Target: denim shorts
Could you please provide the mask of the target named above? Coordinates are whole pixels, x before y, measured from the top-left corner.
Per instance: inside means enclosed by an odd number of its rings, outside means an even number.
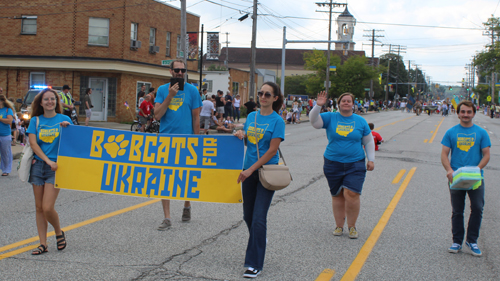
[[[29,182],[34,185],[41,186],[42,186],[46,183],[53,184],[55,184],[55,171],[52,171],[50,166],[44,161],[36,159],[34,159],[35,163],[31,166]]]
[[[356,162],[350,163],[342,163],[334,161],[324,158],[324,168],[323,166],[324,173],[329,185],[330,191],[332,196],[338,196],[342,188],[345,188],[353,192],[357,193],[361,195],[363,185],[365,180],[366,172],[366,167],[364,159]]]

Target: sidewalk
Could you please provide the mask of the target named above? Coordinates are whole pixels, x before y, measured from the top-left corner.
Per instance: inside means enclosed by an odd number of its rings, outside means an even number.
[[[89,127],[103,128],[129,131],[131,127],[131,124],[118,123],[114,122],[89,122]],[[25,147],[18,144],[12,147],[12,154],[14,159],[19,159],[24,148]],[[236,129],[242,129],[246,121],[246,118],[240,118],[240,122],[236,123]],[[216,130],[209,130],[209,135],[223,135],[228,133],[219,132]],[[309,118],[306,114],[302,114],[300,120],[302,122],[309,122]],[[291,125],[290,123],[286,125]]]

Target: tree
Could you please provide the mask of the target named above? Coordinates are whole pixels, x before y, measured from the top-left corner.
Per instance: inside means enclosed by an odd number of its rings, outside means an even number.
[[[303,75],[287,76],[285,78],[285,97],[289,95],[309,95],[313,94],[313,92],[309,92],[306,85],[308,80],[313,74],[305,74],[307,75]]]
[[[208,67],[208,71],[227,71],[228,69],[226,67],[222,66],[218,66],[214,64],[212,64]]]
[[[367,62],[367,57],[353,56],[349,58],[342,64],[339,56],[331,55],[331,65],[336,65],[336,71],[330,73],[330,79],[331,83],[330,92],[330,96],[340,96],[340,94],[347,92],[351,92],[357,97],[363,99],[365,94],[364,88],[366,88],[370,79],[374,79],[375,85],[379,85],[375,81],[378,81],[378,77],[381,72],[382,68],[377,68],[373,69]],[[305,69],[317,71],[315,75],[310,75],[305,83],[307,92],[314,95],[319,92],[325,89],[324,84],[326,77],[326,71],[327,61],[325,51],[315,50],[304,53]],[[381,86],[376,87],[380,94]]]
[[[473,62],[475,66],[477,66],[479,71],[481,75],[488,75],[494,72],[500,72],[500,42],[497,40],[500,35],[500,18],[493,18],[493,17],[486,20],[488,21],[482,24],[487,28],[492,35],[494,42],[495,35],[496,33],[497,41],[485,46],[489,49],[481,52],[475,56]]]

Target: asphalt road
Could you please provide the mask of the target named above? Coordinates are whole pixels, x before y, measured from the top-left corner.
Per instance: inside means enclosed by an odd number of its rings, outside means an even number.
[[[268,217],[268,243],[265,267],[258,280],[329,280],[334,270],[333,280],[417,280],[500,280],[500,245],[497,241],[500,230],[499,194],[496,183],[500,180],[499,140],[500,121],[477,113],[474,121],[489,132],[492,141],[491,160],[485,170],[486,201],[479,243],[483,257],[473,257],[467,249],[458,254],[448,254],[447,249],[451,244],[451,209],[445,173],[440,162],[441,140],[446,130],[459,122],[455,114],[447,117],[408,114],[397,111],[362,115],[372,123],[385,140],[376,154],[375,170],[367,174],[362,196],[361,211],[357,225],[360,236],[357,240],[332,235],[334,224],[329,191],[322,170],[323,154],[327,141],[324,130],[316,130],[308,123],[286,126],[286,139],[281,147],[294,179],[289,187],[276,193]],[[49,253],[33,257],[27,249],[37,245],[36,239],[25,240],[36,236],[35,211],[31,186],[20,182],[14,171],[10,176],[0,178],[0,280],[242,280],[243,266],[248,231],[242,220],[242,207],[238,204],[193,203],[191,223],[181,223],[182,202],[172,200],[173,227],[167,231],[156,231],[162,219],[161,203],[138,198],[62,190],[56,204],[62,225],[66,228],[68,246],[62,253],[56,250],[54,235],[49,238]],[[131,206],[137,206],[118,215],[99,217]],[[392,184],[393,180],[402,169],[406,171],[398,183]],[[83,177],[74,181],[86,181]]]

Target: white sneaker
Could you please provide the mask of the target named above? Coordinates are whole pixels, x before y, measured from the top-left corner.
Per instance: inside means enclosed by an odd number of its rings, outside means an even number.
[[[243,277],[248,278],[256,278],[261,272],[261,270],[254,269],[253,267],[248,267],[248,268],[243,275]]]

